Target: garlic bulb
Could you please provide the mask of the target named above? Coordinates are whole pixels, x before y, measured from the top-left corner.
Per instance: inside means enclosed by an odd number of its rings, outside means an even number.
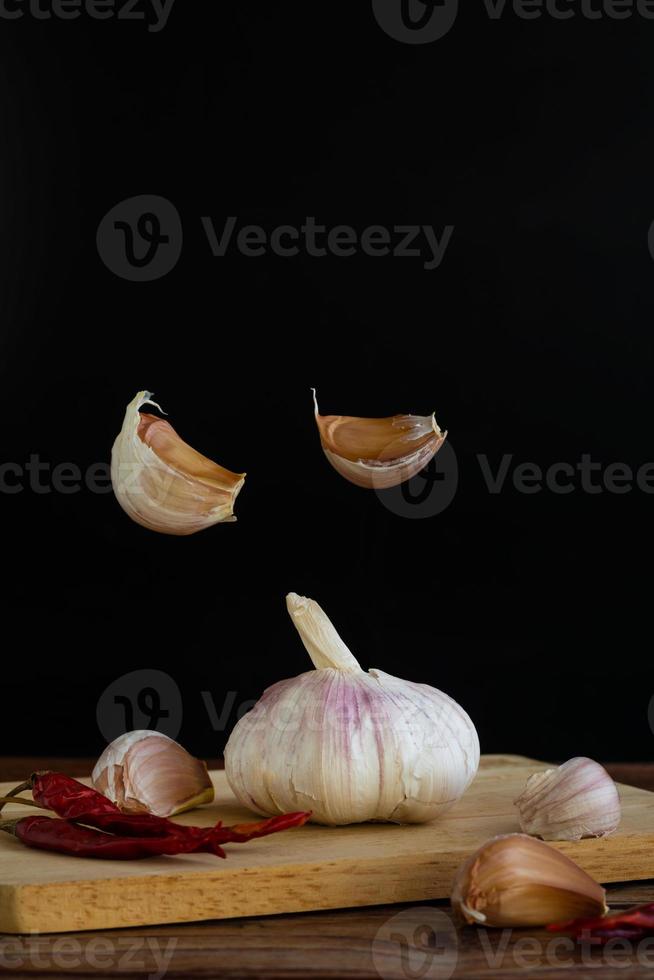
[[[522,794],[515,802],[520,814],[520,824],[523,832],[548,840],[579,840],[585,837],[602,837],[616,830],[621,820],[621,809],[618,791],[613,780],[601,765],[588,758],[576,757],[556,768],[531,775]]]
[[[92,778],[94,787],[127,813],[149,812],[158,816],[167,817],[212,801],[214,797],[214,789],[205,763],[192,757],[184,748],[164,734],[148,730],[141,730],[123,734],[107,747],[93,769]]]
[[[237,723],[226,746],[225,767],[230,786],[240,802],[260,814],[273,815],[288,811],[311,810],[313,822],[330,825],[375,821],[416,823],[433,820],[459,799],[475,776],[479,760],[479,743],[475,729],[466,712],[448,696],[427,685],[400,680],[379,670],[363,671],[317,602],[291,593],[287,598],[288,610],[316,669],[292,679],[281,681],[266,690],[256,706]]]
[[[161,410],[151,399],[151,392],[141,391],[127,408],[122,429],[113,446],[111,473],[114,492],[122,508],[133,520],[149,529],[170,535],[189,535],[217,523],[234,521],[233,510],[235,500],[244,483],[245,475],[232,473],[199,453],[183,441],[168,422],[156,416],[139,412],[143,405],[150,404]]]
[[[602,914],[607,911],[604,889],[565,855],[543,842],[522,834],[511,834],[490,839],[464,863],[457,873],[451,898],[452,906],[468,923],[496,927],[541,926],[568,919]]]
[[[377,419],[341,416],[320,416],[316,394],[314,389],[315,416],[324,453],[331,464],[341,475],[354,484],[364,488],[387,489],[398,485],[410,479],[425,468],[444,443],[448,432],[442,433],[433,415],[426,417],[403,415]]]

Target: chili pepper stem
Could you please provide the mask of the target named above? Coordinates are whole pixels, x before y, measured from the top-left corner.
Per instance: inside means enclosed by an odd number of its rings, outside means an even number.
[[[12,835],[12,836],[16,836],[15,828],[19,820],[15,819],[13,820],[8,820],[0,821],[0,831],[3,831]]]
[[[32,779],[24,782],[19,785],[6,794],[4,801],[0,801],[0,812],[4,806],[8,802],[10,802],[9,798],[13,797],[22,792],[29,790],[31,790],[32,786]]]
[[[5,804],[20,804],[44,810],[49,809],[33,800],[29,800],[21,797],[16,797],[9,796],[5,797],[0,797],[0,811]]]

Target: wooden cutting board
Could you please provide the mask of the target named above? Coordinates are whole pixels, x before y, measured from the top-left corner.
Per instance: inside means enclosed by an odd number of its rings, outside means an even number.
[[[548,766],[517,756],[485,756],[474,783],[460,802],[441,820],[422,825],[404,826],[367,824],[340,828],[308,826],[241,845],[227,845],[228,858],[224,861],[205,854],[121,862],[80,859],[29,849],[8,835],[0,833],[0,933],[59,932],[137,926],[448,898],[456,869],[465,858],[490,837],[519,830],[513,801],[520,793],[529,774]],[[618,833],[606,839],[555,844],[601,883],[654,877],[654,793],[621,785],[623,820]],[[180,823],[211,824],[221,819],[227,824],[258,819],[235,802],[223,772],[215,772],[216,803],[178,818]],[[4,809],[3,818],[35,812],[15,805]],[[0,785],[0,794],[11,787]]]

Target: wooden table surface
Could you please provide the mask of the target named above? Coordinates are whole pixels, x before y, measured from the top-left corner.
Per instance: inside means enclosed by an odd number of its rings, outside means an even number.
[[[146,978],[150,980],[208,978],[269,978],[273,979],[366,978],[377,980],[446,980],[452,977],[490,978],[513,977],[562,978],[573,969],[577,978],[654,978],[654,939],[602,949],[575,946],[567,937],[553,937],[542,930],[489,930],[472,927],[454,928],[447,902],[434,902],[411,906],[403,905],[169,926],[47,936],[0,936],[0,976],[27,976],[33,979],[58,977],[93,978]],[[0,781],[22,780],[34,769],[54,768],[77,776],[89,774],[93,760],[0,758]],[[654,881],[608,887],[608,901],[613,910],[654,900]],[[607,764],[615,780],[654,791],[654,764]],[[219,768],[218,760],[208,760],[211,768]],[[435,946],[429,946],[429,937],[438,937]]]

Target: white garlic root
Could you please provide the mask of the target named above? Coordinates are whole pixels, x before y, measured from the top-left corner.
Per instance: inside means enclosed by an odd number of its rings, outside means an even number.
[[[341,475],[354,484],[363,488],[388,489],[409,480],[427,466],[446,440],[448,432],[441,432],[434,415],[425,417],[402,415],[379,419],[341,416],[320,416],[316,394],[314,389],[315,416],[324,453],[331,464]]]
[[[162,733],[146,730],[140,730],[124,734],[107,746],[93,770],[92,779],[95,788],[127,813],[150,813],[163,817],[168,817],[210,802],[214,799],[214,789],[205,763],[193,757],[180,745]]]
[[[225,750],[225,767],[230,786],[241,803],[258,813],[268,815],[311,809],[313,822],[332,826],[371,821],[418,823],[436,819],[460,798],[476,774],[479,761],[479,739],[469,716],[450,697],[427,685],[400,680],[379,670],[363,671],[319,605],[315,601],[290,593],[286,606],[316,669],[268,687],[255,707],[236,724]]]
[[[571,919],[601,915],[607,911],[604,889],[568,857],[541,841],[522,834],[511,834],[490,839],[459,868],[456,876],[451,899],[453,909],[468,923],[501,928],[540,926]]]
[[[235,474],[203,456],[183,441],[168,422],[156,416],[143,413],[139,410],[148,403],[160,409],[151,399],[151,392],[141,391],[127,408],[122,429],[115,442],[112,452],[111,478],[115,495],[122,508],[134,521],[151,530],[172,535],[189,535],[218,523],[237,520],[233,514],[234,502],[244,483],[245,474]]]
[[[579,840],[586,837],[601,837],[616,831],[621,819],[621,806],[617,788],[613,780],[600,764],[588,758],[576,757],[557,768],[530,775],[522,795],[514,802],[519,811],[522,832],[547,840]]]

